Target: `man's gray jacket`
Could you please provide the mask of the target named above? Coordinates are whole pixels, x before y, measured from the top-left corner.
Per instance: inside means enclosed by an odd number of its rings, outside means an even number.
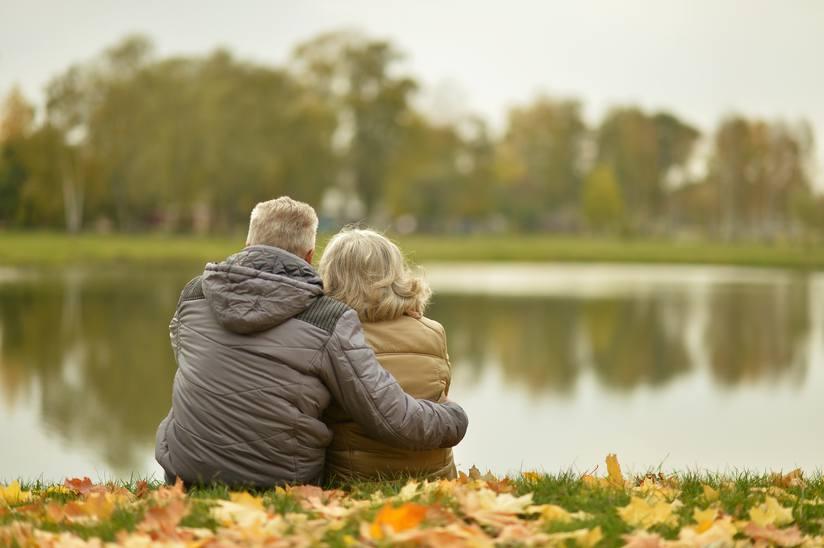
[[[321,278],[307,262],[281,249],[262,245],[248,247],[218,264],[208,263],[203,274],[185,285],[169,328],[178,369],[174,380],[172,408],[157,430],[156,459],[168,474],[192,483],[218,481],[229,484],[265,487],[282,484],[318,483],[322,478],[325,449],[333,437],[321,417],[333,398],[374,437],[402,448],[427,449],[455,446],[464,436],[468,421],[461,407],[453,403],[439,404],[415,399],[405,394],[393,377],[381,367],[365,341],[356,312],[340,302],[323,295]]]

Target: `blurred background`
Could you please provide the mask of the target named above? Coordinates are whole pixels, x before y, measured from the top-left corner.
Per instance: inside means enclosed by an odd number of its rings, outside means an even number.
[[[616,450],[629,468],[821,468],[824,440],[806,426],[824,411],[824,323],[824,139],[824,74],[819,67],[824,44],[824,3],[715,1],[449,2],[168,2],[0,0],[0,428],[17,441],[0,455],[0,479],[87,475],[126,477],[157,473],[152,457],[154,429],[168,408],[174,368],[166,328],[181,286],[209,261],[242,247],[249,212],[256,202],[286,194],[317,207],[324,237],[355,221],[389,232],[426,271],[436,293],[429,315],[446,326],[454,369],[453,396],[473,417],[470,432],[456,453],[459,466],[479,465],[500,473],[528,469],[588,468]]]

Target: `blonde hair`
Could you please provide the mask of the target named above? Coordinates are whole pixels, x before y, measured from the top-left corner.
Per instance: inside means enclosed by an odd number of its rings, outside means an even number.
[[[362,321],[373,322],[396,319],[404,314],[419,317],[423,315],[432,292],[423,278],[414,274],[397,245],[384,236],[372,230],[348,228],[341,231],[329,241],[320,260],[319,269],[327,295],[340,300],[354,309]]]
[[[263,244],[280,248],[299,256],[303,257],[315,248],[318,218],[313,208],[305,203],[294,200],[286,196],[275,199],[258,203],[251,212],[249,229],[246,241],[246,246]]]

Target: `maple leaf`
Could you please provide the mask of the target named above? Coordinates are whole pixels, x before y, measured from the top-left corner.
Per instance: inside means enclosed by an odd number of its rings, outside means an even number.
[[[148,534],[152,540],[174,540],[180,538],[180,534],[177,530],[179,523],[188,514],[188,506],[184,500],[179,498],[174,498],[165,505],[152,507],[147,510],[142,521],[138,527],[139,532]]]
[[[623,487],[625,483],[618,460],[616,455],[611,453],[607,455],[606,459],[607,472],[608,474],[607,479],[610,484],[616,487]]]
[[[719,512],[715,509],[709,509],[702,511],[695,509],[694,516],[699,523],[694,527],[683,527],[679,533],[679,540],[683,543],[690,546],[731,546],[733,543],[733,538],[737,531],[731,516],[723,516],[718,518]]]
[[[657,524],[663,524],[671,526],[675,526],[678,522],[678,518],[675,512],[683,504],[677,499],[669,503],[656,497],[643,498],[632,496],[629,504],[623,507],[617,509],[620,516],[625,522],[634,527],[648,528]]]
[[[662,536],[656,533],[651,533],[643,530],[639,530],[630,534],[626,534],[622,536],[625,543],[623,548],[659,548],[665,545],[665,542]]]
[[[417,527],[423,520],[427,512],[427,507],[414,503],[408,502],[396,507],[388,504],[381,508],[369,528],[369,534],[370,538],[377,540],[383,539],[385,535],[403,531]]]
[[[90,478],[86,477],[82,478],[67,478],[64,482],[64,486],[78,495],[84,496],[94,492],[100,492],[105,491],[105,487],[93,484]]]
[[[62,509],[63,514],[61,518],[74,523],[86,523],[99,521],[108,519],[114,511],[116,506],[120,501],[117,495],[110,493],[91,493],[85,499],[68,502]],[[52,516],[57,517],[57,511],[53,509]]]
[[[456,522],[443,527],[421,528],[415,528],[393,535],[392,539],[393,543],[436,548],[462,548],[468,546],[480,548],[481,547],[493,546],[493,542],[484,531],[474,524],[470,525],[462,522]],[[364,538],[368,538],[368,524],[364,524],[366,531]],[[352,539],[351,545],[357,544],[356,540]]]
[[[632,492],[647,498],[654,496],[669,501],[675,499],[681,492],[670,485],[666,484],[661,481],[657,481],[651,477],[647,477],[638,485],[632,488]]]
[[[778,529],[773,525],[761,526],[751,521],[743,530],[744,534],[757,541],[761,540],[769,542],[777,546],[786,547],[798,546],[804,542],[804,535],[796,525],[785,529]]]
[[[145,480],[138,481],[136,486],[135,493],[136,498],[145,498],[149,494],[150,490],[148,484],[149,483]]]
[[[230,500],[235,503],[254,509],[260,510],[264,510],[263,501],[262,497],[254,496],[249,493],[244,491],[245,492],[230,492]]]
[[[583,520],[590,519],[592,515],[582,511],[572,513],[560,506],[551,504],[545,504],[543,505],[533,505],[528,507],[525,513],[532,514],[539,514],[540,519],[547,523],[568,523],[574,520]]]
[[[214,505],[210,510],[211,516],[219,523],[225,527],[231,527],[236,525],[242,528],[259,528],[270,519],[269,515],[263,510],[235,502],[223,500],[217,500]],[[271,519],[280,520],[280,516],[275,516]]]
[[[749,513],[751,521],[760,526],[773,525],[780,526],[789,524],[793,522],[792,508],[786,507],[782,507],[775,497],[767,496],[764,503],[750,509]]]
[[[785,474],[777,473],[770,476],[771,483],[776,486],[785,488],[792,487],[802,487],[805,483],[803,478],[803,474],[800,468],[797,468]]]
[[[704,484],[702,485],[704,498],[709,502],[714,502],[720,499],[720,495],[719,491],[708,485]]]
[[[561,532],[547,535],[546,546],[568,546],[570,541],[576,546],[583,548],[591,548],[600,543],[603,538],[603,534],[600,525],[592,529],[585,528],[567,532]]]
[[[31,492],[22,490],[18,480],[14,480],[11,484],[5,485],[0,485],[0,501],[9,506],[30,501],[32,498]]]

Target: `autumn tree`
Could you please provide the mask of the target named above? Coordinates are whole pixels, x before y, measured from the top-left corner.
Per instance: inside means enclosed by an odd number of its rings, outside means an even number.
[[[373,214],[384,197],[384,184],[392,157],[397,149],[405,119],[412,115],[410,100],[418,85],[411,77],[396,73],[403,56],[390,42],[371,39],[357,33],[337,32],[322,35],[298,46],[294,53],[294,68],[300,80],[328,103],[337,115],[336,145],[343,158],[345,171],[342,175],[343,181],[352,185],[365,204],[368,216]]]
[[[676,171],[684,169],[699,134],[695,129],[670,114],[662,113],[650,115],[635,107],[624,107],[611,110],[599,126],[596,135],[598,162],[608,166],[612,169],[620,187],[634,228],[638,230],[650,230],[665,213],[665,201],[668,191],[668,177]]]
[[[498,149],[498,169],[504,191],[508,199],[509,213],[517,224],[525,228],[533,228],[568,224],[570,216],[574,216],[579,204],[583,149],[586,128],[581,116],[580,105],[577,101],[552,99],[543,96],[530,105],[512,109],[509,114],[508,124]]]
[[[619,186],[610,168],[606,166],[598,166],[589,174],[584,183],[582,202],[583,212],[589,227],[597,231],[619,231],[624,218],[624,204]]]
[[[24,159],[26,140],[32,131],[33,125],[34,109],[26,100],[19,89],[14,87],[0,105],[0,226],[15,224],[18,220],[18,210],[23,188],[27,175]]]

